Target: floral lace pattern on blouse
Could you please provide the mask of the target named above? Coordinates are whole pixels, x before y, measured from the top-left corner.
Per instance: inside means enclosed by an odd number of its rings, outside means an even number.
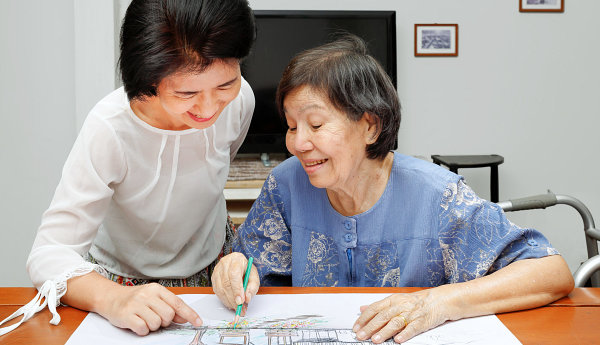
[[[280,189],[275,175],[270,174],[245,223],[238,229],[233,249],[254,258],[263,285],[332,286],[434,286],[471,280],[492,273],[516,260],[559,254],[537,230],[520,228],[509,221],[499,206],[480,198],[460,178],[435,192],[439,203],[427,206],[432,209],[424,213],[421,209],[407,210],[417,220],[391,219],[380,219],[383,225],[378,229],[371,226],[374,218],[386,214],[400,213],[396,194],[391,194],[388,201],[376,204],[372,213],[348,217],[356,220],[356,236],[349,227],[339,230],[335,228],[342,216],[323,206],[329,200],[318,200],[318,193],[307,191],[305,196],[297,190]],[[308,201],[301,207],[290,208],[291,198]],[[428,217],[436,229],[422,230],[428,228],[420,217]],[[375,208],[387,208],[378,215]],[[286,186],[293,185],[294,181],[286,181]]]

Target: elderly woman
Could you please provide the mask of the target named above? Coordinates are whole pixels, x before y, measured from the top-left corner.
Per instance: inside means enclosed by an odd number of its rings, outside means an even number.
[[[306,51],[295,57],[286,68],[278,88],[277,101],[280,112],[289,126],[286,143],[288,149],[294,156],[275,168],[266,181],[244,224],[238,229],[233,252],[218,263],[212,277],[214,291],[227,307],[232,308],[251,299],[261,285],[326,286],[406,286],[435,287],[417,292],[394,294],[369,306],[360,306],[361,314],[353,327],[358,339],[381,343],[391,337],[399,343],[450,320],[542,306],[567,294],[573,288],[573,281],[565,261],[538,231],[519,227],[511,223],[498,205],[479,198],[464,182],[462,177],[429,162],[393,152],[400,122],[400,107],[394,87],[380,66],[366,51],[364,43],[356,37],[348,36],[329,44]],[[244,295],[242,282],[247,256],[255,259],[247,290]]]

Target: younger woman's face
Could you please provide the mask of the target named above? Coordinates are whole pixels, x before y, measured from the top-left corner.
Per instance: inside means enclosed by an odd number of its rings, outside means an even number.
[[[162,115],[166,129],[179,130],[192,128],[203,129],[210,127],[214,124],[225,107],[238,95],[241,85],[241,73],[238,59],[226,59],[224,60],[215,60],[207,69],[200,73],[188,72],[177,72],[163,79],[157,87],[157,97],[162,110]]]

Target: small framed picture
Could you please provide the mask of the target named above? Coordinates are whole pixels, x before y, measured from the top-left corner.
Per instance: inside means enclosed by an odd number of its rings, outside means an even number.
[[[458,56],[458,24],[415,24],[415,56]]]
[[[564,12],[564,0],[519,0],[519,8],[520,12]]]

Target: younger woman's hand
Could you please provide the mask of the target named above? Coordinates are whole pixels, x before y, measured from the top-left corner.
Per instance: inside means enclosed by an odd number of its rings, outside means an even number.
[[[361,314],[353,326],[353,330],[356,334],[358,340],[366,340],[371,339],[373,343],[379,344],[392,337],[396,343],[402,343],[421,333],[438,326],[448,320],[448,311],[444,305],[443,298],[436,297],[435,288],[411,293],[402,293],[394,294],[382,300],[367,306],[360,306]]]
[[[139,335],[145,335],[160,328],[169,326],[171,322],[180,323],[189,322],[196,327],[202,325],[202,321],[197,313],[177,296],[164,287],[155,283],[137,286],[117,286],[105,295],[104,307],[100,308],[97,312],[117,327],[130,329]]]
[[[258,292],[260,285],[260,279],[256,267],[252,266],[245,294],[243,284],[244,275],[247,268],[248,260],[242,253],[234,252],[220,259],[214,270],[211,278],[213,290],[225,306],[234,310],[240,304],[244,304],[242,311],[242,315],[244,315],[248,304],[254,295]]]

